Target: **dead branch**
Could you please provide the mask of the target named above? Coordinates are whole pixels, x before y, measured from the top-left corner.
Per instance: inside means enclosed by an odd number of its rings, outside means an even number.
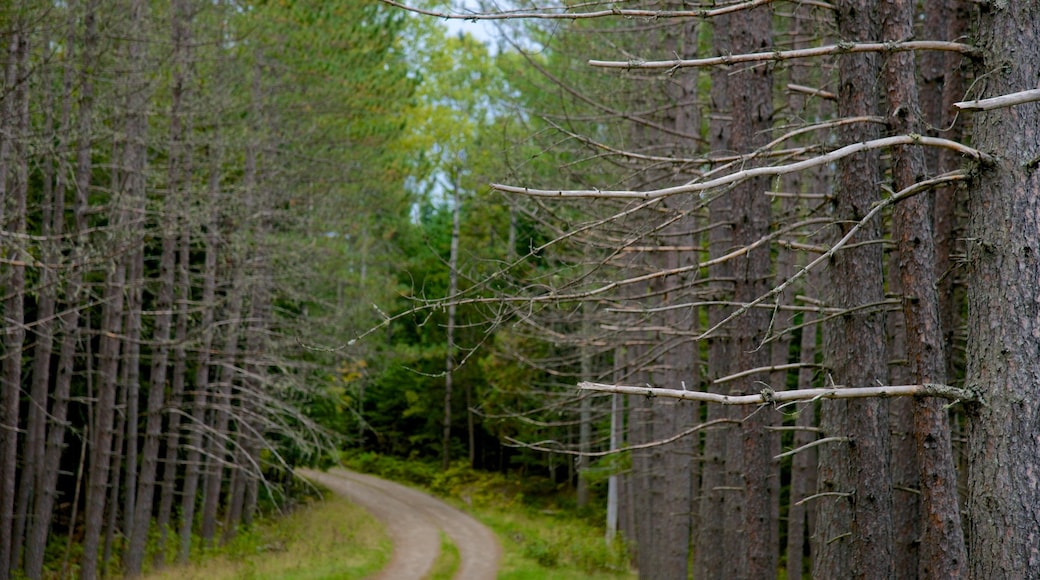
[[[844,399],[907,396],[921,396],[938,397],[954,401],[969,402],[977,401],[978,397],[970,391],[952,386],[937,384],[902,385],[867,387],[849,387],[838,385],[828,388],[801,389],[786,391],[775,391],[769,388],[763,389],[760,393],[751,395],[732,395],[645,386],[641,387],[584,382],[580,382],[577,386],[581,390],[644,396],[649,397],[662,397],[729,405],[749,405],[782,403],[823,399]]]
[[[958,52],[967,56],[976,57],[980,55],[980,49],[970,45],[946,41],[908,41],[904,42],[879,42],[859,43],[847,42],[813,48],[719,56],[697,59],[678,59],[662,61],[646,61],[634,60],[622,61],[588,60],[587,64],[594,67],[632,69],[660,69],[671,70],[681,68],[704,67],[770,61],[782,61],[795,59],[814,58],[822,56],[869,52],[880,52],[885,53],[926,50]]]
[[[540,197],[577,198],[656,199],[686,193],[699,192],[734,184],[757,177],[774,177],[788,174],[827,164],[860,152],[902,145],[920,145],[951,149],[990,165],[993,161],[989,155],[957,142],[945,139],[929,137],[914,134],[883,138],[849,145],[817,157],[786,165],[759,167],[735,172],[709,181],[695,182],[668,188],[646,191],[604,190],[547,190],[491,183],[490,188],[503,192]]]
[[[983,110],[983,111],[1015,106],[1032,102],[1040,101],[1040,89],[1033,89],[999,96],[985,99],[959,102],[954,103],[954,107],[963,110]]]
[[[785,457],[791,456],[803,451],[807,450],[826,443],[837,442],[849,442],[849,437],[825,437],[801,446],[773,457],[774,461],[777,461]]]
[[[827,260],[844,245],[848,243],[855,234],[867,224],[883,209],[887,206],[942,184],[967,179],[967,172],[957,171],[915,184],[891,196],[880,202],[862,219],[858,222],[835,244],[826,252],[822,254],[772,290],[733,313],[701,334],[698,340],[711,336],[714,332],[751,308],[782,293],[786,288],[805,275],[812,269]]]
[[[735,419],[722,418],[699,424],[666,438],[646,443],[630,445],[625,447],[598,452],[583,452],[560,448],[546,447],[547,444],[559,444],[554,441],[545,441],[537,443],[524,443],[509,437],[505,439],[515,446],[538,451],[585,457],[602,457],[623,452],[651,448],[671,443],[689,435],[708,428],[726,424],[738,424],[742,422]]]
[[[571,10],[571,7],[563,6],[556,8],[542,8],[530,10],[517,10],[489,13],[479,12],[463,13],[435,11],[409,6],[393,0],[380,0],[386,4],[415,13],[439,18],[471,21],[484,20],[534,19],[551,20],[573,20],[599,18],[615,16],[626,18],[665,19],[688,18],[708,19],[768,4],[775,0],[748,0],[714,8],[710,8],[677,11],[611,8],[613,9],[584,12],[554,12],[550,10]],[[829,4],[817,1],[804,2],[819,7],[832,8]]]
[[[764,373],[785,370],[804,368],[806,367],[819,368],[824,365],[812,363],[790,363],[749,369],[719,378],[713,381],[714,384],[719,384],[736,380],[745,377],[760,373]]]

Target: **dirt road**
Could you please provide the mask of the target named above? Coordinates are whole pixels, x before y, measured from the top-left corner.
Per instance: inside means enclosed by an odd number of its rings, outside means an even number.
[[[439,555],[440,545],[439,531],[443,530],[457,547],[460,561],[454,577],[460,580],[493,580],[496,576],[501,557],[501,549],[493,533],[472,517],[449,505],[424,493],[396,483],[343,469],[336,468],[327,472],[299,469],[298,474],[364,507],[385,524],[394,546],[391,562],[375,577],[380,580],[421,580],[431,569]]]

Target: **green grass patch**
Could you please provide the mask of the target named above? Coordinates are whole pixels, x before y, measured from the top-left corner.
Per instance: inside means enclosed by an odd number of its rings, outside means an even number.
[[[227,545],[212,551],[190,565],[169,567],[146,575],[146,580],[276,580],[348,580],[373,575],[389,561],[392,545],[382,525],[365,510],[344,499],[331,495],[300,507],[284,518],[271,518],[240,534]]]
[[[428,580],[451,580],[453,577],[460,563],[460,555],[457,547],[451,539],[441,530],[440,535],[441,540],[440,553],[435,563],[433,568],[426,578]]]
[[[503,547],[503,560],[498,579],[503,580],[570,580],[591,579],[596,580],[636,578],[636,574],[631,571],[627,551],[620,541],[611,546],[605,541],[603,529],[563,512],[550,514],[527,509],[506,511],[485,508],[475,510],[475,516],[496,532]]]

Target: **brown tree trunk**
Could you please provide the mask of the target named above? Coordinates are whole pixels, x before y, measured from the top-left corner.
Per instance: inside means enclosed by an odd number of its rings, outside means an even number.
[[[190,92],[188,81],[193,78],[193,67],[191,42],[193,11],[186,0],[175,0],[172,5],[172,39],[174,54],[171,89],[169,185],[170,189],[168,204],[174,225],[165,235],[159,276],[170,283],[169,289],[164,285],[159,298],[161,303],[170,300],[169,309],[176,303],[176,311],[168,314],[176,320],[173,341],[173,360],[170,386],[169,407],[175,411],[168,415],[165,437],[166,445],[158,511],[156,521],[159,533],[155,554],[155,562],[160,565],[165,559],[165,547],[169,530],[177,480],[181,419],[180,409],[183,403],[187,361],[186,343],[189,317],[188,308],[189,290],[191,286],[190,269],[191,226],[186,214],[186,202],[191,192],[192,159],[191,150],[185,139],[192,127],[187,110]],[[172,262],[168,272],[164,265],[168,259]],[[170,321],[166,321],[166,333],[168,337]],[[167,257],[167,243],[170,247],[171,256]]]
[[[922,511],[921,494],[913,415],[913,401],[908,398],[896,398],[889,402],[889,418],[891,437],[890,461],[893,490],[893,559],[896,578],[914,579],[918,577]],[[912,384],[912,370],[907,359],[907,326],[905,313],[901,310],[890,310],[886,315],[888,326],[888,349],[890,354],[889,379],[892,384]],[[892,252],[888,257],[889,280],[887,290],[890,295],[902,296],[902,280],[900,276],[899,252]]]
[[[763,578],[775,576],[778,568],[778,534],[779,472],[773,459],[778,444],[775,432],[767,429],[775,421],[775,411],[768,407],[747,406],[738,410],[742,417],[742,449],[727,457],[727,471],[735,472],[734,482],[743,488],[743,520],[728,523],[740,529],[743,552],[730,559],[741,566],[729,575],[733,578]],[[730,71],[727,89],[730,112],[730,151],[743,153],[753,151],[768,142],[773,120],[773,79],[771,67],[750,67],[746,70]],[[732,220],[734,247],[746,247],[769,234],[771,226],[770,198],[762,194],[770,188],[769,179],[755,179],[739,185],[727,194],[740,217]],[[770,349],[762,346],[769,328],[770,311],[756,307],[734,321],[736,369],[762,368],[770,364]],[[740,12],[730,26],[731,50],[735,53],[763,52],[772,48],[772,8],[764,6]],[[735,265],[735,300],[739,303],[749,302],[767,293],[772,281],[772,261],[768,245],[752,251]],[[770,380],[767,372],[729,382],[731,392],[742,394],[759,392],[761,383]],[[737,505],[730,505],[726,511],[737,511]]]
[[[739,503],[739,494],[729,489],[726,471],[729,456],[727,443],[735,434],[728,429],[710,429],[705,433],[701,471],[699,511],[699,526],[695,547],[694,578],[729,578],[727,566],[742,548],[738,529],[728,529],[726,515]],[[726,151],[729,147],[728,90],[729,71],[718,69],[712,71],[710,96],[715,114],[709,121],[709,144],[712,151]],[[720,195],[709,203],[710,229],[708,235],[709,257],[715,258],[725,254],[733,248],[732,219],[733,211],[731,198]],[[728,392],[728,388],[712,383],[715,379],[730,374],[733,362],[733,348],[728,329],[710,338],[706,381],[710,392]],[[724,262],[711,267],[709,274],[713,282],[711,299],[726,300],[732,297],[731,279],[734,275],[732,263]],[[730,35],[730,16],[713,19],[713,49],[716,54],[731,54]],[[724,406],[708,405],[706,419],[710,421],[732,417],[733,412]],[[713,326],[725,316],[719,307],[708,307],[708,325]]]
[[[914,434],[921,483],[923,517],[920,563],[921,578],[957,578],[965,576],[967,559],[961,527],[949,425],[944,401],[934,398],[913,400]],[[934,239],[932,232],[933,209],[930,195],[918,195],[902,202],[894,208],[893,219],[899,252],[899,276],[901,280],[906,331],[907,351],[912,379],[915,384],[946,383],[946,368],[936,289]],[[910,52],[890,55],[885,67],[890,127],[898,134],[920,133],[915,111],[920,110],[915,74],[914,54]],[[923,178],[925,173],[924,154],[918,147],[898,147],[893,152],[893,177],[896,192],[909,187]],[[913,3],[909,0],[886,0],[882,6],[883,38],[896,40],[908,37],[913,33]]]
[[[450,454],[453,386],[455,362],[455,347],[456,309],[455,297],[458,287],[458,261],[460,226],[460,202],[458,178],[456,169],[452,169],[451,183],[453,199],[452,216],[452,231],[448,266],[449,270],[449,282],[448,295],[450,299],[447,309],[445,371],[445,389],[443,409],[442,436],[442,469],[447,470],[450,464]]]
[[[36,516],[30,527],[25,564],[26,577],[36,579],[42,576],[45,550],[50,529],[52,512],[58,491],[57,486],[61,456],[65,446],[66,419],[75,358],[80,333],[79,329],[80,309],[76,300],[80,298],[83,270],[81,265],[75,264],[68,278],[65,311],[60,317],[64,334],[58,359],[51,411],[52,420],[47,435],[43,474],[35,509]],[[82,18],[83,33],[79,88],[79,102],[76,118],[76,128],[79,139],[77,146],[75,176],[74,225],[78,249],[85,247],[79,237],[87,231],[86,215],[88,207],[86,194],[92,168],[91,160],[94,86],[92,77],[87,71],[93,64],[98,39],[96,21],[98,2],[94,0],[86,5]],[[70,15],[68,36],[70,46],[75,44],[75,17]],[[71,86],[71,54],[66,64],[65,87]],[[55,214],[55,233],[60,234],[64,216]],[[68,116],[71,103],[63,104],[63,118]],[[66,99],[72,100],[72,91],[65,91]],[[82,256],[77,252],[72,252],[73,261]],[[75,4],[69,8],[71,13],[77,8]]]
[[[57,322],[54,318],[58,298],[56,268],[45,268],[40,275],[40,297],[35,334],[37,343],[33,353],[33,364],[26,446],[22,485],[31,489],[19,491],[19,504],[23,506],[28,516],[15,536],[21,542],[24,534],[25,555],[23,567],[26,574],[30,573],[30,563],[46,547],[30,545],[38,537],[33,529],[41,525],[37,520],[41,520],[49,525],[50,513],[41,514],[38,509],[45,504],[41,496],[58,491],[46,488],[47,476],[46,448],[51,372]],[[71,102],[67,92],[71,85],[71,67],[67,61],[63,69],[62,86],[66,90],[59,109],[52,89],[45,94],[45,113],[44,130],[48,132],[47,138],[56,144],[54,156],[43,159],[43,184],[44,202],[41,234],[45,238],[64,234],[66,180],[66,171],[56,171],[56,166],[67,162]],[[58,264],[61,258],[57,243],[53,242],[44,247],[44,261],[49,264]],[[52,113],[55,109],[61,110],[57,123]]]
[[[205,225],[206,231],[204,247],[205,255],[202,276],[202,314],[200,322],[200,339],[192,405],[192,414],[185,462],[186,466],[182,490],[181,517],[178,533],[180,544],[178,552],[178,560],[183,563],[189,560],[191,545],[191,536],[194,523],[200,474],[201,452],[209,403],[211,352],[213,342],[216,301],[217,259],[220,236],[216,221],[220,180],[220,164],[222,155],[219,150],[212,154],[208,188],[209,192],[210,215]],[[186,251],[182,244],[182,252]]]
[[[211,404],[213,411],[213,418],[209,443],[202,505],[200,535],[204,545],[210,545],[215,537],[217,517],[224,476],[224,468],[228,452],[228,444],[231,437],[229,425],[232,414],[233,386],[237,379],[235,370],[238,366],[239,350],[239,338],[242,326],[242,310],[244,298],[244,265],[240,263],[233,266],[233,282],[227,298],[227,308],[224,319],[226,330],[220,364],[221,369],[217,390]]]
[[[1033,578],[1040,569],[1040,480],[1037,476],[1037,427],[1040,423],[1040,407],[1035,403],[1040,372],[1040,258],[1040,173],[1037,169],[1037,145],[1040,141],[1040,110],[1035,103],[974,114],[974,145],[997,158],[994,166],[980,167],[970,188],[971,217],[969,259],[968,364],[966,385],[977,390],[985,402],[972,408],[969,417],[970,470],[968,503],[970,578]],[[979,44],[986,56],[978,67],[986,79],[982,98],[1035,88],[1040,74],[1040,6],[1033,2],[997,2],[981,6],[978,24]]]
[[[848,438],[846,443],[831,443],[820,447],[819,491],[836,495],[820,497],[813,572],[819,578],[893,578],[892,511],[888,414],[887,404],[882,400],[826,401],[822,409],[821,426],[826,436]],[[885,344],[885,317],[883,311],[865,309],[846,314],[827,327],[824,345],[828,364],[835,384],[861,385],[887,383],[887,358]],[[878,243],[844,249],[833,257],[830,269],[830,306],[847,309],[884,300],[882,252]],[[838,162],[838,184],[832,209],[839,235],[847,231],[849,220],[860,220],[879,199],[879,156],[875,153],[864,153]],[[838,112],[840,117],[877,115],[879,57],[874,54],[841,55],[839,62]],[[840,41],[864,41],[879,36],[877,1],[871,0],[843,0],[835,4]],[[840,142],[848,145],[877,137],[878,132],[873,124],[844,125],[839,132]],[[869,241],[881,239],[879,219],[864,227],[858,241]]]
[[[0,424],[4,425],[0,449],[0,578],[6,578],[17,565],[18,549],[14,518],[16,509],[23,513],[26,506],[15,506],[15,498],[18,463],[18,440],[23,349],[26,334],[24,305],[26,287],[25,258],[13,260],[6,275],[4,311],[5,330],[2,369],[2,395],[0,399]],[[29,38],[27,30],[11,33],[8,47],[7,98],[12,100],[10,108],[4,107],[5,117],[2,121],[5,126],[0,153],[0,180],[11,179],[11,190],[5,194],[0,188],[0,204],[9,204],[8,211],[0,211],[0,222],[6,230],[15,234],[25,234],[27,222],[28,162],[28,82],[17,80],[28,75]],[[8,159],[9,152],[13,153],[14,159]],[[17,256],[23,252],[8,252]]]
[[[803,577],[803,562],[806,545],[806,532],[812,530],[811,523],[814,504],[799,503],[815,492],[815,480],[816,450],[810,448],[796,454],[792,460],[786,551],[787,556],[786,569],[788,579],[799,579]],[[795,425],[798,429],[793,438],[793,448],[798,448],[810,443],[817,438],[812,430],[816,427],[815,407],[813,403],[798,407]],[[811,323],[803,328],[800,343],[801,364],[806,365],[813,364],[815,360],[817,335],[817,324],[812,324],[812,313],[806,312],[803,318],[803,324]],[[814,368],[804,365],[799,371],[799,388],[807,388],[813,385]]]
[[[142,335],[142,296],[144,251],[143,246],[134,252],[130,259],[125,327],[125,338],[122,357],[123,373],[122,387],[126,392],[126,406],[123,412],[125,429],[124,483],[122,487],[123,500],[121,533],[123,537],[130,537],[133,533],[133,517],[136,509],[137,495],[138,468],[140,456],[138,440],[140,403],[140,346]],[[135,211],[135,215],[144,215],[144,201],[142,197]]]

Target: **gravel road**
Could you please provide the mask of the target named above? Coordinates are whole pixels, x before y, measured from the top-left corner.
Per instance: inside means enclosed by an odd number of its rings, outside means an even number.
[[[393,482],[339,468],[324,472],[298,468],[298,474],[364,507],[385,524],[394,546],[391,562],[375,577],[379,580],[420,580],[429,573],[439,554],[440,546],[439,531],[443,530],[457,547],[460,561],[454,577],[459,580],[492,580],[496,577],[501,557],[501,549],[494,534],[471,516],[427,494]]]

